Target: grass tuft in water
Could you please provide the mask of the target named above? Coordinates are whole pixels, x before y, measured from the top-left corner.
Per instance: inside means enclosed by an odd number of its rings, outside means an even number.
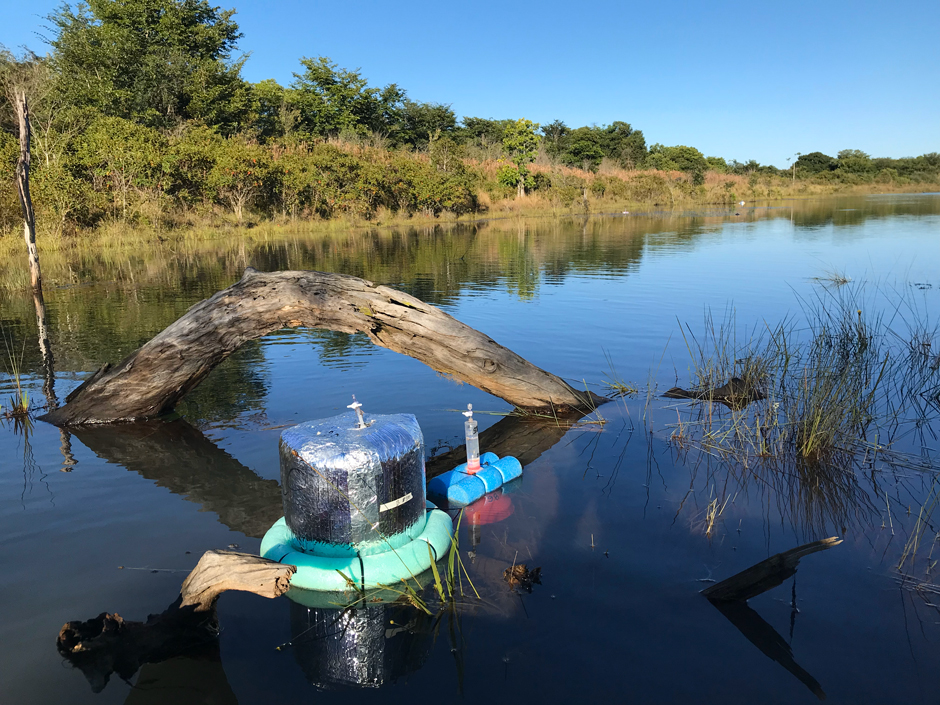
[[[704,332],[682,326],[691,361],[688,373],[701,400],[676,405],[676,422],[669,424],[671,446],[693,470],[703,466],[711,479],[719,466],[728,469],[742,490],[750,481],[774,491],[781,513],[817,534],[833,524],[840,528],[877,511],[860,487],[861,471],[875,478],[878,471],[903,469],[935,473],[939,468],[933,449],[940,424],[940,368],[936,356],[937,329],[913,296],[880,286],[872,290],[857,285],[825,289],[801,301],[802,320],[790,319],[774,328],[766,324],[751,330],[737,330],[732,310],[720,320],[706,314]],[[761,395],[742,405],[724,405],[708,393],[734,377],[740,378]],[[729,491],[727,484],[718,498],[711,498],[706,513],[706,534],[719,516]],[[933,526],[933,505],[925,507],[924,526]],[[912,544],[907,554],[915,555],[930,541]]]

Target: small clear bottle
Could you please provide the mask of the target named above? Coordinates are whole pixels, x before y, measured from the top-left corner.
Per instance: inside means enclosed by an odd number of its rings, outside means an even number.
[[[468,418],[465,424],[465,438],[467,458],[467,474],[474,474],[481,469],[478,430],[478,425],[476,421],[473,417],[472,404],[468,404],[468,411],[462,413]]]

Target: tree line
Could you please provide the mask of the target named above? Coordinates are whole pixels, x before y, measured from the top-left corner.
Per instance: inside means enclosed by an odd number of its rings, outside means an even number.
[[[292,81],[286,87],[271,79],[250,83],[240,75],[246,58],[236,54],[240,32],[232,10],[222,10],[203,0],[90,0],[74,5],[65,4],[47,17],[51,50],[46,56],[0,50],[0,81],[8,97],[16,89],[25,90],[31,103],[34,152],[34,197],[42,221],[59,229],[93,226],[106,218],[152,222],[172,213],[228,211],[240,222],[250,215],[329,218],[341,213],[369,219],[382,209],[401,214],[471,213],[480,210],[484,192],[492,200],[537,191],[567,205],[590,194],[636,201],[657,200],[680,179],[686,193],[703,195],[708,173],[858,183],[880,180],[904,184],[936,181],[940,175],[940,155],[934,153],[908,159],[873,159],[859,150],[846,150],[831,158],[818,152],[800,155],[789,171],[751,161],[743,163],[705,155],[693,146],[648,145],[642,132],[624,121],[572,128],[559,120],[542,126],[525,119],[459,118],[448,104],[412,100],[399,85],[371,86],[359,70],[343,69],[325,57],[302,58]],[[16,129],[8,99],[0,113],[0,161],[11,175],[16,156]],[[0,230],[10,230],[20,219],[9,178],[0,183]],[[565,167],[608,176],[588,180]],[[722,199],[734,198],[726,183]]]

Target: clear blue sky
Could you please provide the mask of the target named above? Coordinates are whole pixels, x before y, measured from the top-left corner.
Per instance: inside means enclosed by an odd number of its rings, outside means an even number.
[[[838,0],[780,3],[754,2],[562,2],[546,0],[537,3],[408,1],[388,2],[322,2],[239,0],[220,4],[235,8],[243,36],[239,48],[251,54],[243,74],[251,82],[270,77],[289,84],[301,56],[328,56],[344,68],[360,68],[372,85],[399,84],[416,100],[449,103],[459,116],[528,118],[544,124],[558,118],[573,126],[622,120],[643,131],[649,143],[692,145],[709,155],[785,166],[794,152],[822,151],[832,155],[844,148],[858,148],[877,156],[902,157],[940,150],[940,0],[897,0],[893,3]],[[13,49],[24,44],[42,54],[47,48],[37,36],[44,15],[60,3],[52,0],[3,1],[0,42]]]

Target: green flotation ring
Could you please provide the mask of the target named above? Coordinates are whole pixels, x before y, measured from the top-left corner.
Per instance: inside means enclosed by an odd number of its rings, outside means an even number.
[[[293,534],[282,517],[267,532],[262,540],[260,552],[263,557],[285,564],[297,566],[297,571],[291,580],[291,587],[315,591],[344,592],[349,589],[348,578],[360,590],[395,584],[427,571],[432,563],[444,559],[452,544],[453,524],[449,515],[427,501],[426,523],[423,530],[408,542],[387,551],[355,555],[328,556],[302,552],[298,548]]]

